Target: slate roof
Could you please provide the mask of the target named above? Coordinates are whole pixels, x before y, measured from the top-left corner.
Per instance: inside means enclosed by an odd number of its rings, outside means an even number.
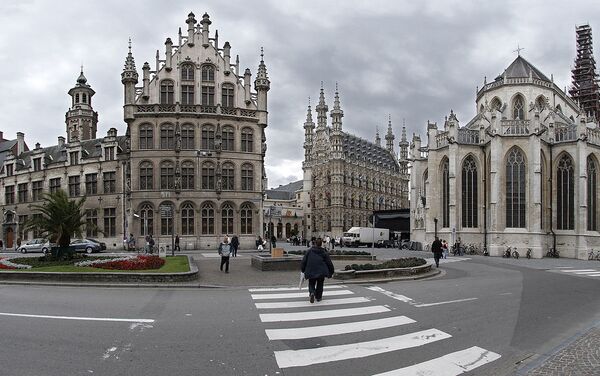
[[[268,190],[265,192],[268,199],[281,200],[293,200],[295,197],[295,192],[303,188],[303,180],[297,180],[299,181],[292,182],[288,184],[279,186],[279,187]]]
[[[385,166],[398,172],[399,166],[395,157],[395,156],[386,149],[379,146],[371,142],[356,136],[344,132],[342,148],[345,155],[348,160],[366,160],[369,164]]]
[[[0,166],[2,166],[4,162],[4,161],[8,155],[8,151],[14,147],[14,146],[17,142],[16,138],[15,140],[9,140],[1,141],[0,144]]]
[[[527,78],[531,75],[534,79],[538,79],[550,82],[551,80],[547,77],[538,69],[521,56],[519,55],[501,74],[496,77],[496,80],[502,79],[505,73],[506,73],[507,78]]]

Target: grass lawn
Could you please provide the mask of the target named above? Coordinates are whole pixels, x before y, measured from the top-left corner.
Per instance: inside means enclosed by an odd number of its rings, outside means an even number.
[[[186,272],[190,271],[188,259],[186,256],[173,256],[175,257],[168,256],[164,265],[158,269],[134,270],[113,270],[90,267],[79,267],[72,265],[49,266],[41,267],[37,267],[25,270],[24,269],[16,270],[9,270],[12,271],[17,271],[25,273],[30,272],[75,272],[84,273],[88,272],[95,273],[104,273],[102,272],[111,273],[169,273]]]

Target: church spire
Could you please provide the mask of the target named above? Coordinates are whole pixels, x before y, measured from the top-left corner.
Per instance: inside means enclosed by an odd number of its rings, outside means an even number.
[[[381,146],[381,139],[379,133],[378,127],[376,127],[376,130],[375,143],[377,146]]]
[[[401,141],[399,142],[400,150],[400,160],[402,161],[406,161],[408,157],[408,148],[409,144],[406,137],[406,132],[405,121],[403,118],[403,125],[402,130]]]
[[[393,144],[395,137],[392,132],[392,130],[391,115],[388,115],[388,126],[387,133],[385,137],[386,141],[386,148],[389,152],[393,154],[394,152],[394,148]]]
[[[332,118],[332,125],[333,131],[342,131],[342,123],[343,111],[341,110],[339,97],[338,86],[337,81],[336,83],[336,88],[334,100],[334,105],[333,109],[330,114]]]
[[[321,80],[321,86],[318,105],[315,108],[317,112],[317,131],[324,131],[327,125],[327,117],[328,107],[325,102],[325,99],[323,86],[323,82]]]
[[[306,122],[304,123],[305,135],[304,150],[305,148],[305,161],[309,161],[311,153],[313,140],[313,133],[315,126],[314,121],[313,123],[310,101],[310,96],[308,100],[308,105],[306,118]]]
[[[121,81],[124,86],[125,91],[124,98],[124,120],[126,121],[134,119],[133,114],[133,105],[135,102],[136,91],[135,86],[138,82],[138,75],[131,49],[131,38],[129,39],[128,52],[123,71],[121,74],[122,79]]]

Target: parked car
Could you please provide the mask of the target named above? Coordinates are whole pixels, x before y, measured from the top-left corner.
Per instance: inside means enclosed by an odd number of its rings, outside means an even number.
[[[41,238],[35,238],[23,244],[17,248],[17,251],[22,253],[41,252],[45,254],[50,251],[52,245],[45,239]]]
[[[106,244],[105,242],[101,242],[95,239],[91,238],[85,238],[88,240],[96,243],[100,245],[101,246],[101,250],[106,250],[107,248],[106,249]]]
[[[89,239],[73,239],[69,245],[74,248],[75,252],[85,252],[89,254],[92,253],[99,252],[102,250],[102,246],[100,244]]]

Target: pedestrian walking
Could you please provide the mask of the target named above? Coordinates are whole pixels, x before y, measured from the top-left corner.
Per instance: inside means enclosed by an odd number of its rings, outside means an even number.
[[[271,240],[272,247],[275,248],[276,248],[276,244],[277,238],[276,239],[275,235],[272,235],[270,240]]]
[[[264,250],[264,242],[260,235],[258,237],[255,243],[258,251],[261,252]]]
[[[301,270],[308,281],[309,297],[310,303],[314,303],[315,298],[318,302],[322,300],[324,281],[325,277],[331,278],[334,272],[334,267],[328,253],[326,251],[322,246],[323,242],[321,238],[317,238],[314,245],[307,252],[304,256],[301,263]]]
[[[153,254],[154,251],[155,241],[151,234],[149,236],[149,253],[152,254]]]
[[[178,233],[175,238],[174,245],[174,251],[181,251],[180,246],[180,239]]]
[[[131,252],[135,251],[136,246],[136,242],[134,237],[132,233],[131,232],[127,241],[128,249]]]
[[[230,243],[231,245],[232,257],[237,257],[237,252],[239,245],[239,240],[237,236],[235,235],[233,235]]]
[[[333,250],[335,249],[336,241],[335,237],[331,237],[330,244],[331,242],[331,249]]]
[[[229,244],[229,240],[227,236],[226,235],[223,239],[222,243],[220,244],[218,249],[218,253],[221,257],[220,270],[223,271],[223,266],[225,266],[225,273],[229,273],[229,263],[231,251],[231,245]]]
[[[442,248],[443,256],[444,259],[447,259],[449,251],[448,248],[448,244],[445,239],[442,244]]]
[[[438,237],[436,236],[434,241],[432,244],[431,249],[433,253],[435,262],[437,267],[439,268],[439,261],[441,257],[442,253],[442,243]]]

